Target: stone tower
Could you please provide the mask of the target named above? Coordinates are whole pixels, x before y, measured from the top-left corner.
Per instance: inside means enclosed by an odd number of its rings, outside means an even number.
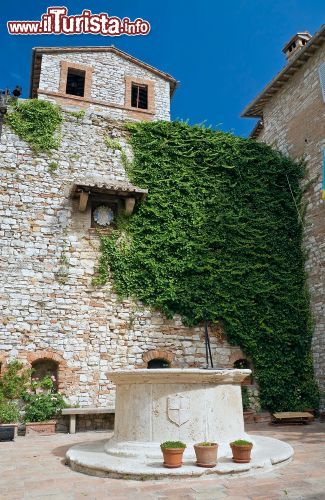
[[[170,98],[176,86],[176,79],[113,47],[34,48],[31,81],[31,97],[55,102],[62,108],[64,117],[61,130],[61,145],[49,155],[36,153],[8,127],[4,127],[0,145],[1,164],[4,186],[0,194],[1,244],[0,248],[2,321],[0,325],[0,366],[4,369],[9,359],[18,358],[41,374],[51,372],[57,377],[59,390],[65,394],[71,404],[83,406],[114,406],[114,386],[107,378],[107,371],[119,368],[149,367],[157,362],[176,367],[205,366],[204,332],[202,326],[187,329],[177,316],[168,321],[159,311],[153,311],[130,299],[121,301],[114,292],[112,282],[100,287],[92,285],[98,264],[99,232],[109,234],[119,211],[131,213],[135,203],[145,202],[147,190],[131,184],[125,170],[125,158],[132,160],[132,153],[125,128],[125,120],[170,120]],[[238,348],[229,346],[218,329],[210,334],[213,354],[218,367],[232,367],[234,362],[244,356]]]
[[[176,80],[171,76],[147,64],[116,48],[112,47],[54,47],[44,48],[38,47],[33,50],[30,97],[52,100],[67,108],[80,107],[114,119],[165,120],[170,120],[170,101],[177,84]]]

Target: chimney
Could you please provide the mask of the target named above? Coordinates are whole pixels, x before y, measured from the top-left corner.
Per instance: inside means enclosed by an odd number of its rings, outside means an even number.
[[[292,58],[292,56],[296,54],[299,50],[305,46],[312,37],[309,32],[305,31],[307,32],[300,32],[294,35],[290,40],[284,47],[281,51],[285,54],[288,61]]]

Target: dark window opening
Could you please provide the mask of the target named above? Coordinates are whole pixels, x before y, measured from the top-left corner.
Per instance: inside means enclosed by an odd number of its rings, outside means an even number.
[[[132,83],[131,106],[134,107],[142,109],[148,109],[148,86],[146,85],[141,85]]]
[[[249,361],[247,359],[243,358],[234,362],[233,367],[236,369],[251,369],[251,365]],[[254,382],[253,381],[252,375],[247,376],[242,383],[244,385],[250,385]]]
[[[250,362],[249,364],[248,360],[243,358],[244,359],[240,359],[236,361],[235,360],[233,367],[237,369],[250,369]]]
[[[148,364],[147,368],[150,369],[169,368],[170,368],[170,363],[164,359],[158,358],[154,358],[148,362]]]
[[[58,377],[58,363],[52,360],[48,359],[39,359],[32,363],[32,370],[33,368],[32,376],[32,380],[36,381],[37,380],[41,380],[45,377],[52,377],[53,382],[55,391],[57,389]]]
[[[69,67],[67,77],[66,94],[68,94],[82,97],[84,96],[85,84],[85,79],[86,71],[74,69]]]

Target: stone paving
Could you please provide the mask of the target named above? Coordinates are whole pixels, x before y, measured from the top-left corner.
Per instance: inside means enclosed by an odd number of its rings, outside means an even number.
[[[103,439],[104,434],[100,432],[79,433],[75,435],[59,434],[48,437],[18,437],[14,443],[0,443],[0,500],[7,500],[36,498],[40,499],[71,500],[87,499],[96,500],[106,499],[119,500],[141,498],[141,500],[166,499],[198,500],[231,499],[243,500],[247,499],[258,500],[289,499],[325,500],[325,423],[316,422],[306,426],[291,426],[273,427],[262,424],[245,426],[248,432],[273,437],[287,441],[294,447],[295,453],[293,461],[289,464],[266,473],[262,473],[251,476],[245,475],[233,477],[218,476],[209,478],[174,481],[153,481],[143,482],[91,477],[71,471],[64,463],[65,452],[71,445],[96,439]]]

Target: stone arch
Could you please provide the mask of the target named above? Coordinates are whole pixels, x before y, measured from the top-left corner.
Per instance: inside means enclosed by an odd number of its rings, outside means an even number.
[[[239,360],[247,358],[247,357],[239,347],[232,347],[231,349],[231,353],[229,359],[229,367],[232,368],[234,363]]]
[[[60,354],[50,351],[40,350],[32,353],[28,353],[27,358],[29,364],[32,368],[34,364],[40,366],[43,361],[44,363],[49,362],[48,367],[56,367],[56,379],[57,377],[56,386],[58,390],[62,389],[63,379],[65,378],[66,368],[66,362]]]
[[[148,365],[149,362],[155,359],[158,359],[163,360],[168,362],[170,366],[172,366],[174,359],[174,354],[169,351],[161,350],[150,350],[145,353],[144,353],[142,357],[145,364]]]

